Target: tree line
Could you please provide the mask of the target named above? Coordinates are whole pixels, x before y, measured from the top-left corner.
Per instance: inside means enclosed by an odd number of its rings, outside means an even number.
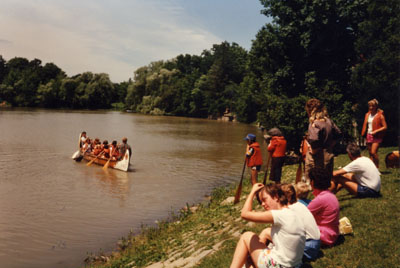
[[[359,0],[355,1],[339,0],[300,0],[296,1],[260,0],[264,8],[261,12],[274,19],[259,30],[248,52],[236,43],[223,42],[203,51],[200,55],[179,55],[172,59],[153,62],[134,71],[133,80],[120,83],[112,83],[107,74],[95,74],[88,72],[68,78],[63,71],[51,62],[42,66],[40,60],[29,61],[23,58],[13,58],[7,62],[0,55],[0,101],[6,101],[15,106],[29,106],[33,107],[87,109],[110,108],[113,103],[122,103],[125,109],[147,114],[186,116],[204,118],[215,118],[221,116],[227,108],[243,123],[257,122],[266,128],[279,127],[284,133],[291,147],[297,147],[307,127],[307,117],[303,106],[308,98],[318,98],[325,103],[332,118],[344,132],[345,138],[353,139],[355,123],[360,130],[369,99],[378,99],[387,119],[389,129],[385,141],[391,144],[396,143],[398,135],[399,79],[400,10],[398,0]]]

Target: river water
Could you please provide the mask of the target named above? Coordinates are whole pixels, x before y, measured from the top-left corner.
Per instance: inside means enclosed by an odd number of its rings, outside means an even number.
[[[89,112],[85,111],[17,110],[0,110],[0,267],[38,267],[42,268],[81,267],[87,254],[115,250],[117,240],[132,231],[137,233],[142,225],[152,225],[158,219],[165,219],[172,211],[176,211],[186,205],[203,201],[205,195],[210,194],[213,188],[239,181],[242,169],[246,144],[243,140],[247,133],[255,133],[261,141],[261,133],[256,127],[244,124],[186,118],[147,116],[127,113],[104,111]],[[98,165],[87,166],[85,161],[78,163],[71,160],[71,155],[77,150],[79,133],[85,129],[90,137],[120,141],[125,135],[133,149],[130,172],[111,170],[105,171]]]

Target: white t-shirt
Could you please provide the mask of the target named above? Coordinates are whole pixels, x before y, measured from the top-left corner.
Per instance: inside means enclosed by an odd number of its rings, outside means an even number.
[[[306,239],[310,239],[319,240],[320,238],[320,232],[317,224],[314,217],[310,211],[306,206],[299,202],[289,205],[289,209],[294,210],[298,217],[300,217],[303,222],[305,229],[306,235]]]
[[[306,237],[305,228],[303,222],[292,209],[285,208],[281,210],[271,210],[274,222],[271,229],[271,234],[273,245],[271,252],[271,257],[282,265],[291,267],[300,264],[302,260],[305,244]]]
[[[354,160],[343,168],[347,172],[353,173],[357,181],[360,185],[365,186],[378,192],[380,191],[381,184],[380,173],[376,167],[372,160],[364,156],[362,156]]]
[[[376,114],[373,115],[369,114],[367,122],[368,124],[368,128],[367,133],[371,133],[372,131],[372,124],[373,120],[376,115]]]

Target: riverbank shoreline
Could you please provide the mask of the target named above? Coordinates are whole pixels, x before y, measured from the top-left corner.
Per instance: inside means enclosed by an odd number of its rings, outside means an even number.
[[[246,222],[240,218],[240,212],[245,198],[250,189],[249,177],[245,178],[243,187],[241,201],[233,206],[233,197],[235,193],[237,184],[215,189],[209,198],[200,204],[188,205],[177,213],[171,213],[169,219],[157,222],[157,226],[149,227],[144,226],[140,234],[130,234],[118,242],[118,250],[108,254],[89,255],[86,259],[86,267],[147,267],[151,268],[174,267],[225,267],[229,266],[238,238],[244,231],[260,232],[266,225]],[[357,199],[342,191],[337,195],[341,208],[340,218],[346,216],[352,222],[354,233],[344,236],[340,244],[334,247],[322,250],[321,257],[314,262],[308,264],[304,267],[377,267],[394,267],[397,263],[398,241],[400,229],[396,219],[400,216],[397,208],[400,200],[399,183],[399,169],[385,169],[384,164],[384,158],[387,153],[396,148],[381,148],[379,153],[381,162],[382,184],[382,197],[375,199]],[[294,182],[297,165],[288,165],[283,168],[283,182]],[[335,169],[342,167],[350,161],[346,155],[339,155],[335,160]],[[259,180],[263,178],[263,174],[259,174]],[[368,154],[364,150],[363,155]],[[263,209],[257,205],[257,209]]]

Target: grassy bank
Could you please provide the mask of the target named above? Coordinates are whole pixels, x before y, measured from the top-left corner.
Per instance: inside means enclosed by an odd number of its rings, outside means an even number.
[[[119,241],[120,250],[106,256],[88,257],[88,260],[98,260],[88,263],[87,267],[149,267],[153,268],[164,267],[229,267],[236,244],[241,233],[250,230],[258,233],[267,225],[249,223],[240,219],[240,210],[243,204],[245,196],[250,191],[250,183],[246,178],[242,193],[242,201],[235,206],[230,202],[234,195],[236,186],[216,189],[209,200],[195,206],[189,206],[178,215],[171,215],[170,221],[159,222],[157,227],[144,228],[142,233],[135,236],[131,235]],[[345,191],[339,192],[337,196],[341,207],[340,217],[348,217],[352,223],[354,234],[346,235],[337,246],[322,250],[322,256],[314,262],[307,264],[307,267],[400,267],[399,261],[400,257],[400,220],[400,178],[398,169],[386,169],[384,163],[384,156],[396,148],[381,148],[380,152],[382,180],[381,198],[373,199],[358,199],[351,196]],[[283,182],[294,182],[297,165],[283,167]],[[350,161],[346,155],[340,155],[335,160],[335,168],[342,167]]]

